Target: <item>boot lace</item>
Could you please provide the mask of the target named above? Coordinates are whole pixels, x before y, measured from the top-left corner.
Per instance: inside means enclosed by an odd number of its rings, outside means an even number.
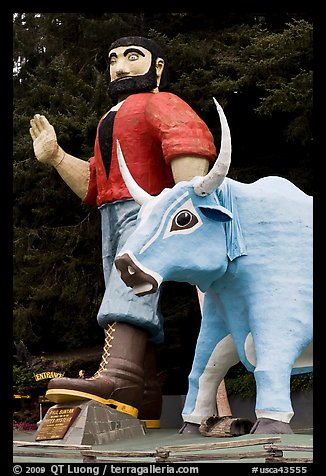
[[[101,373],[104,371],[107,366],[108,362],[108,359],[110,355],[110,349],[113,345],[111,343],[114,337],[115,327],[115,321],[113,324],[109,324],[107,330],[105,330],[105,341],[100,364],[98,369],[91,379],[95,379],[100,377]]]

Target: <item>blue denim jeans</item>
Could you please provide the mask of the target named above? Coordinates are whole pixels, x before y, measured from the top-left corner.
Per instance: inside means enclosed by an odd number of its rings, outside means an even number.
[[[103,268],[105,284],[105,293],[97,317],[100,326],[106,329],[109,323],[115,322],[122,322],[131,324],[142,328],[148,332],[150,342],[157,344],[162,343],[164,338],[163,329],[163,318],[160,311],[159,301],[160,299],[160,291],[150,295],[138,297],[133,293],[132,289],[127,287],[120,277],[115,267],[114,262],[116,256],[134,229],[136,224],[137,217],[140,207],[135,201],[131,199],[104,204],[99,208],[101,215],[102,239],[102,250]]]

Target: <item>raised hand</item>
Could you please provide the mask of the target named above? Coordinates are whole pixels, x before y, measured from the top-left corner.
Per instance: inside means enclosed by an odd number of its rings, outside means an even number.
[[[63,150],[59,146],[54,128],[43,115],[36,114],[30,122],[31,126],[29,130],[33,141],[34,152],[37,159],[41,162],[50,165],[57,166],[61,161],[64,155]]]

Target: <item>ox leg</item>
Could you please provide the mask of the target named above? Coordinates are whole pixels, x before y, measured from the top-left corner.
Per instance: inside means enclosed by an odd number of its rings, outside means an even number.
[[[304,333],[301,329],[301,338],[298,340],[299,330],[294,334],[292,329],[288,329],[283,327],[280,338],[275,346],[275,339],[269,339],[265,337],[272,334],[272,332],[268,333],[268,329],[264,329],[260,334],[256,333],[254,340],[254,344],[257,360],[254,374],[256,382],[256,415],[258,420],[251,430],[252,433],[264,433],[268,434],[277,433],[292,433],[290,422],[294,414],[291,401],[290,384],[292,370],[296,361],[311,340],[311,331],[306,328]]]
[[[286,434],[293,433],[289,423],[294,413],[291,402],[290,393],[290,382],[291,368],[281,370],[280,368],[266,369],[262,369],[260,365],[254,372],[256,383],[257,392],[256,399],[256,412],[257,420],[251,430],[251,433],[268,434]]]
[[[223,378],[218,388],[216,397],[217,401],[217,412],[219,417],[221,417],[228,416],[228,417],[232,416],[232,414],[228,399],[225,383]],[[203,314],[203,306],[205,294],[197,287],[197,292],[201,313],[202,316]]]
[[[217,407],[216,396],[218,387],[230,367],[239,362],[239,357],[232,338],[225,327],[224,323],[219,317],[216,311],[216,304],[213,298],[207,293],[204,300],[203,315],[191,372],[188,379],[188,390],[182,414],[185,426],[179,431],[183,433],[189,432],[194,424],[197,430],[203,418],[208,416],[217,415]]]
[[[291,401],[290,388],[290,381],[293,364],[298,356],[301,352],[301,346],[291,350],[290,346],[283,348],[274,348],[272,352],[267,351],[265,341],[265,352],[262,347],[262,352],[257,352],[257,365],[254,372],[257,390],[256,395],[256,411],[257,421],[252,428],[251,433],[259,433],[270,434],[277,433],[284,434],[293,432],[290,426],[290,422],[294,414]]]

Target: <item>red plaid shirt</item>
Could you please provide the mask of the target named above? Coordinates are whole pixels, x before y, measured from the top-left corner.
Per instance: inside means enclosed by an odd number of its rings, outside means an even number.
[[[109,174],[107,178],[102,158],[99,142],[99,127],[106,115],[101,118],[97,131],[94,150],[94,155],[90,160],[90,179],[88,191],[84,203],[100,206],[105,203],[131,198],[127,188],[120,173],[115,143],[118,138],[128,167],[133,177],[142,188],[152,195],[158,195],[165,187],[172,187],[174,183],[170,163],[175,158],[182,155],[197,156],[207,158],[212,163],[216,158],[216,151],[212,135],[205,123],[201,120],[188,104],[172,93],[162,92],[158,93],[140,93],[129,96],[123,103],[116,113],[114,121],[112,137],[112,154]]]

